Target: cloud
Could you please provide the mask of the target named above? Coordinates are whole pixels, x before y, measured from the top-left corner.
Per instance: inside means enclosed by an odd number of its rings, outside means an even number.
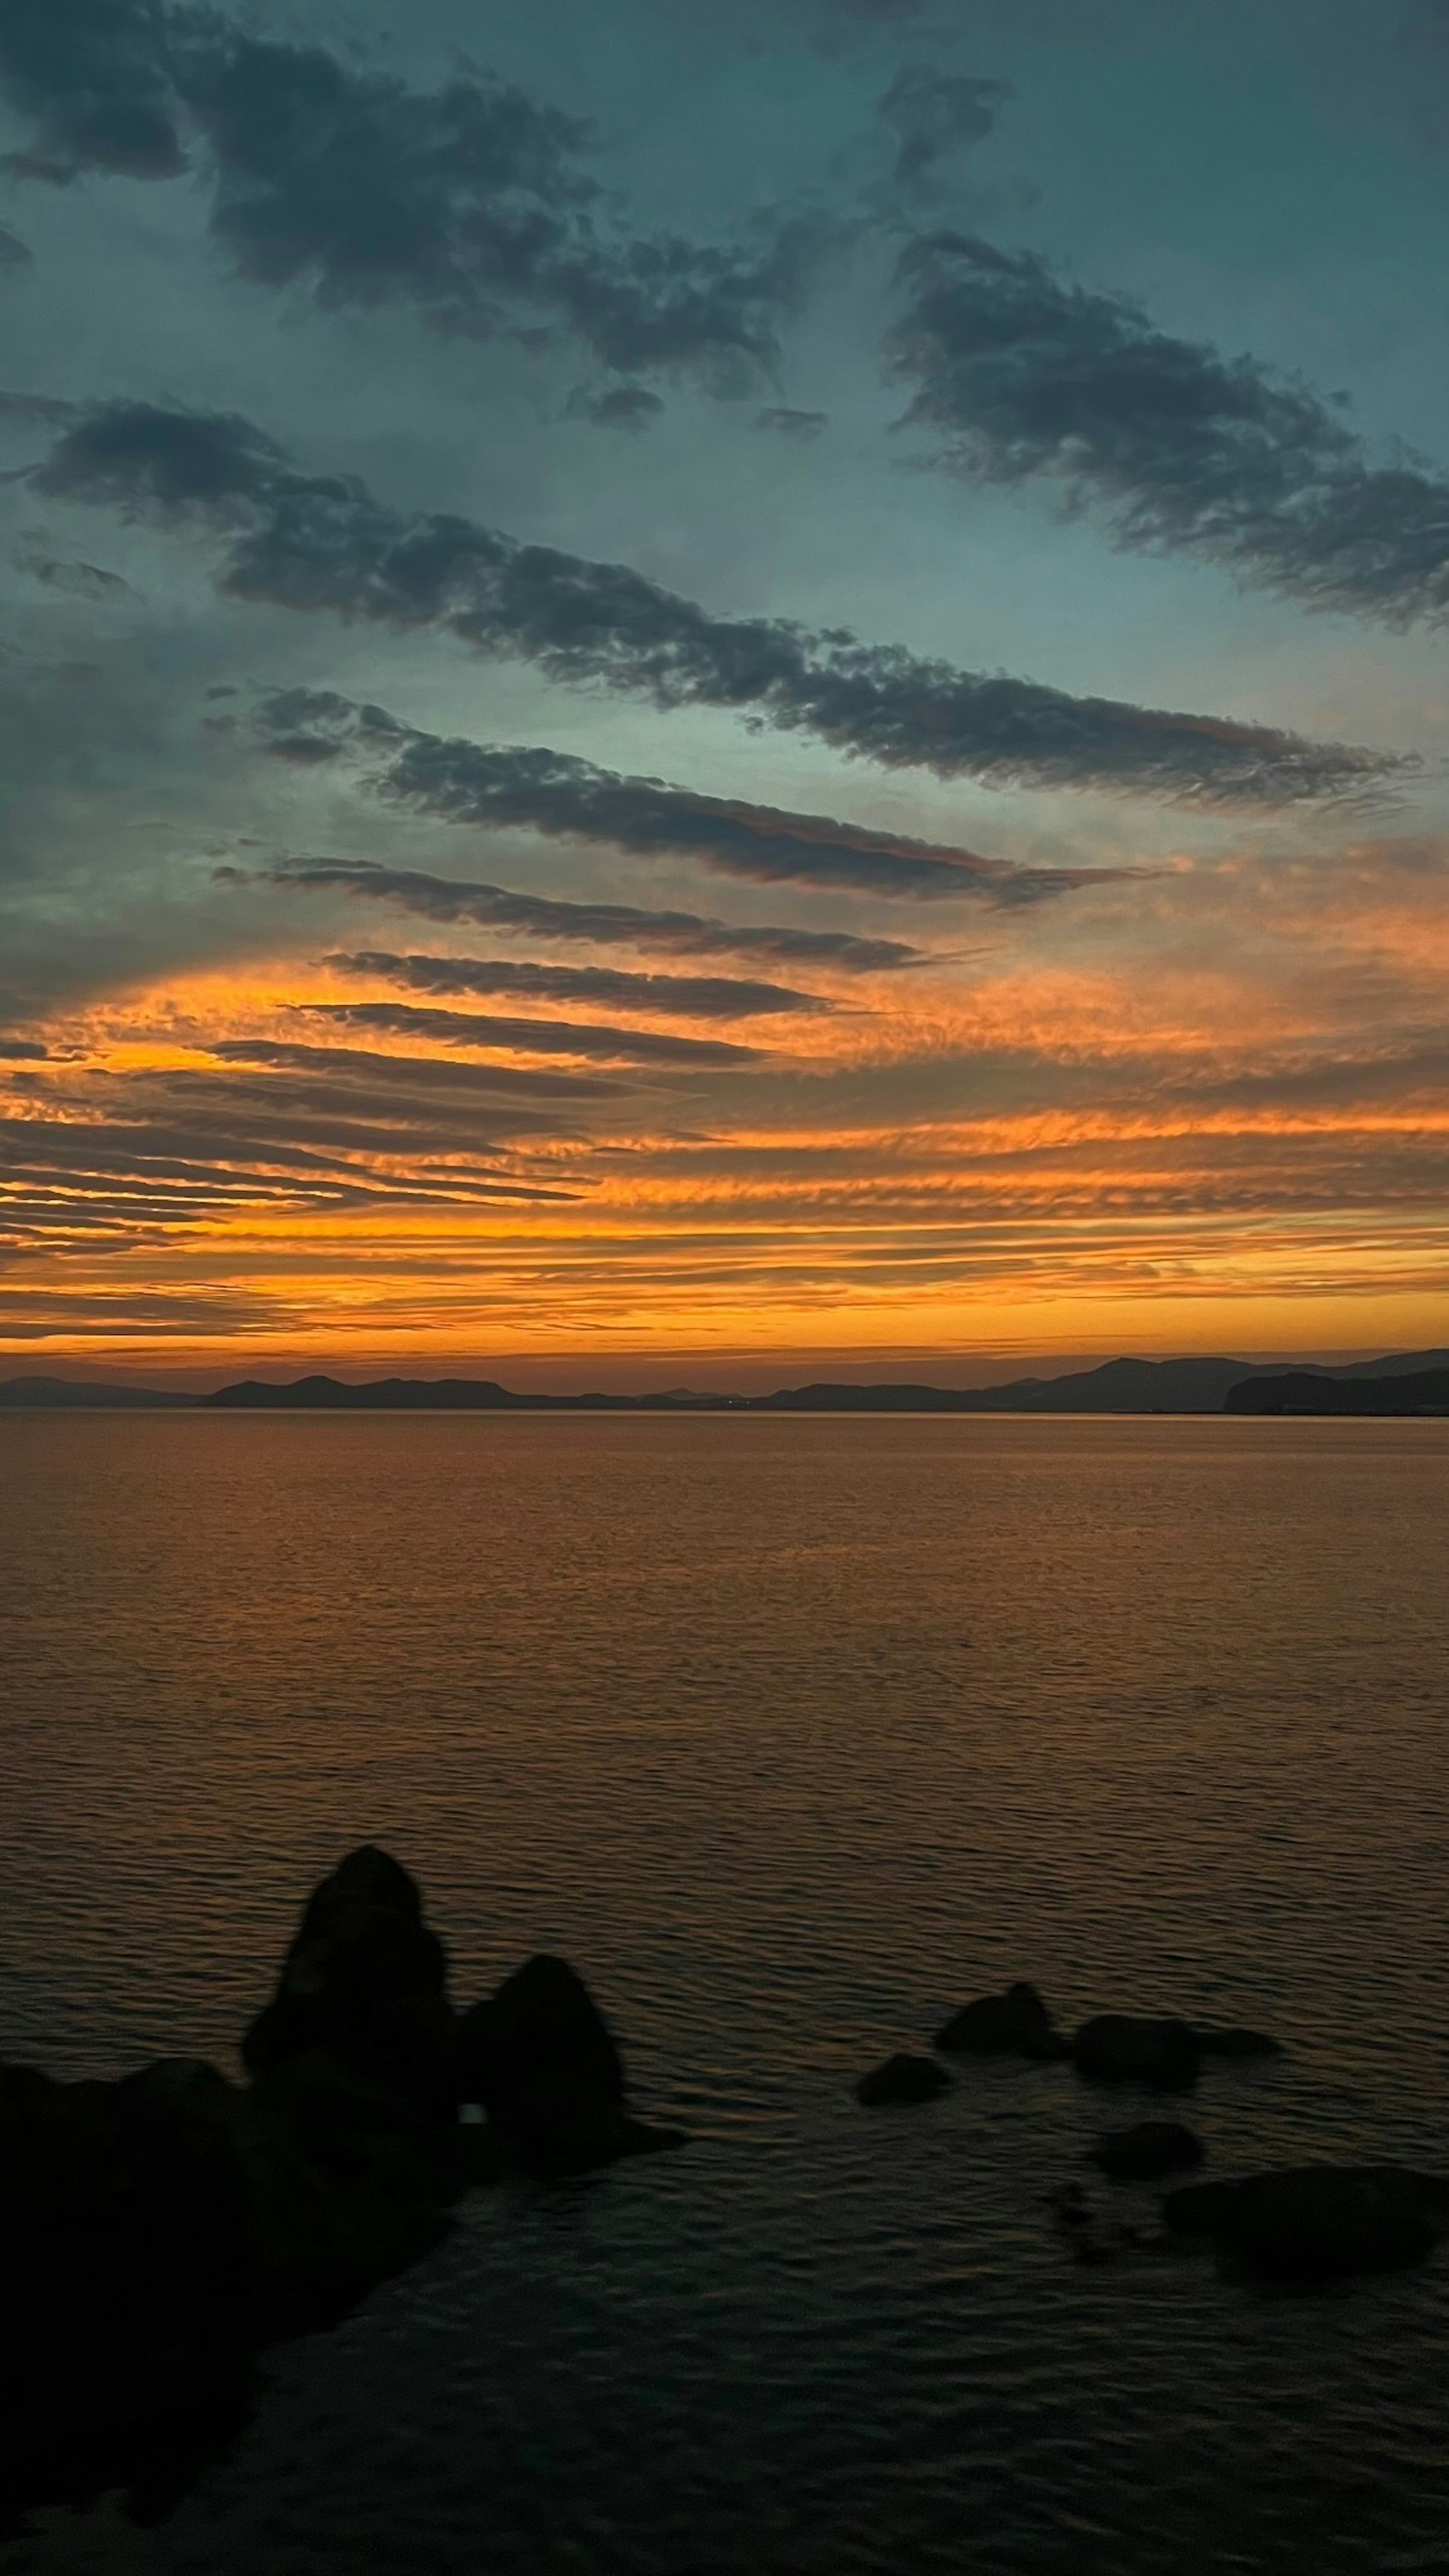
[[[465,1013],[388,1003],[328,1004],[292,1006],[355,1027],[439,1040],[446,1045],[509,1048],[522,1052],[573,1055],[614,1063],[679,1067],[692,1070],[717,1069],[760,1060],[763,1051],[731,1041],[694,1039],[595,1024]]]
[[[33,264],[33,255],[26,244],[16,235],[4,227],[0,227],[0,269],[16,270]]]
[[[609,387],[579,386],[570,395],[566,408],[568,417],[584,419],[597,426],[618,428],[636,434],[645,430],[663,413],[665,406],[660,397],[643,385],[626,384]]]
[[[364,1083],[385,1083],[393,1095],[420,1088],[429,1093],[465,1093],[470,1102],[481,1093],[494,1098],[581,1102],[626,1094],[628,1084],[591,1073],[566,1073],[496,1065],[473,1065],[449,1060],[252,1038],[214,1042],[205,1051],[222,1063],[258,1065]]]
[[[651,778],[630,778],[543,747],[491,747],[403,728],[377,706],[356,707],[333,693],[291,689],[263,702],[256,721],[262,740],[285,758],[305,764],[327,762],[345,750],[388,755],[367,781],[374,792],[392,804],[455,823],[491,828],[524,826],[551,836],[601,843],[643,857],[684,856],[715,872],[760,883],[784,882],[919,899],[986,898],[1002,904],[1032,901],[1130,873],[1119,869],[1022,869],[972,853],[811,815],[701,795]]]
[[[322,962],[333,971],[384,980],[415,990],[450,995],[499,993],[563,1002],[580,1001],[642,1013],[724,1019],[787,1013],[828,1014],[835,1006],[825,998],[770,984],[722,978],[668,976],[600,967],[573,968],[503,960],[369,952],[328,955]]]
[[[42,534],[30,534],[14,556],[16,566],[47,587],[94,604],[113,602],[130,594],[130,586],[120,575],[85,561],[66,561],[52,555]]]
[[[760,410],[756,418],[756,427],[801,443],[810,443],[820,436],[828,424],[828,414],[823,411],[774,405]]]
[[[898,138],[892,180],[899,196],[925,198],[939,193],[943,174],[961,153],[988,137],[1012,90],[1000,80],[944,72],[939,66],[902,66],[880,101],[879,113]]]
[[[967,234],[940,232],[914,241],[900,263],[906,306],[887,343],[888,371],[915,389],[906,421],[944,436],[940,462],[967,480],[1013,485],[1042,474],[1059,479],[1075,508],[1099,507],[1126,548],[1199,555],[1314,607],[1363,615],[1393,626],[1442,623],[1449,612],[1449,479],[1405,454],[1378,468],[1337,413],[1303,381],[1160,331],[1134,302],[1068,284],[1033,252],[1006,252]]]
[[[89,169],[148,181],[174,177],[187,167],[179,126],[179,103],[168,65],[169,13],[155,0],[49,0],[8,0],[0,28],[0,91],[34,129],[33,147],[9,165],[21,175],[62,183]]]
[[[972,775],[991,783],[1128,789],[1203,804],[1284,803],[1364,791],[1404,766],[1391,755],[1307,740],[1269,728],[1080,697],[1012,677],[966,673],[895,647],[863,645],[841,629],[818,635],[780,618],[722,619],[629,569],[518,541],[467,518],[393,512],[355,476],[299,474],[273,440],[243,417],[119,400],[88,407],[28,475],[40,496],[110,507],[154,525],[208,529],[230,541],[218,580],[226,594],[408,630],[448,632],[479,653],[528,659],[559,682],[592,682],[647,698],[664,710],[697,704],[730,709],[892,767],[922,766],[943,777]]]
[[[625,227],[582,160],[591,136],[585,123],[482,71],[462,71],[432,91],[342,60],[323,45],[259,41],[211,8],[148,0],[9,0],[0,25],[0,90],[33,128],[33,146],[11,162],[21,175],[63,183],[90,169],[153,181],[177,176],[193,161],[211,181],[211,229],[241,276],[273,289],[301,285],[323,309],[411,306],[438,332],[481,338],[545,321],[575,334],[611,372],[692,373],[720,394],[740,393],[772,370],[780,321],[794,308],[831,229],[818,215],[762,215],[735,244],[707,245]],[[644,398],[628,387],[589,416],[616,423]]]
[[[787,966],[818,966],[853,973],[891,971],[923,963],[924,952],[903,942],[773,925],[736,925],[686,912],[540,897],[485,883],[440,878],[418,871],[390,869],[368,862],[315,861],[251,872],[226,866],[215,873],[223,882],[265,881],[298,890],[337,890],[389,903],[420,917],[448,923],[469,922],[539,938],[646,949],[673,956],[745,956]]]

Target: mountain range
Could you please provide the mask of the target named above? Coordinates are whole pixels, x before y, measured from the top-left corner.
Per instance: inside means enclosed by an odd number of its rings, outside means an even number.
[[[0,1408],[45,1409],[187,1407],[195,1409],[585,1411],[633,1412],[1126,1413],[1321,1411],[1358,1412],[1439,1408],[1445,1397],[1405,1385],[1390,1404],[1367,1392],[1376,1382],[1441,1378],[1449,1387],[1449,1350],[1437,1349],[1285,1371],[1282,1363],[1255,1364],[1229,1358],[1115,1359],[1093,1369],[975,1389],[942,1389],[925,1384],[817,1382],[756,1396],[703,1393],[682,1389],[646,1394],[516,1392],[488,1379],[385,1378],[352,1385],[318,1373],[287,1382],[245,1380],[201,1396],[107,1382],[32,1376],[0,1381]]]

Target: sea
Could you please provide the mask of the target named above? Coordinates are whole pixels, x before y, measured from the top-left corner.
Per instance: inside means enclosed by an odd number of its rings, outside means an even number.
[[[1207,2068],[1187,2111],[1220,2175],[1322,2157],[1449,2166],[1449,1422],[1220,1419],[211,1415],[183,1412],[0,1417],[0,2054],[79,2076],[180,2052],[231,2067],[313,1882],[359,1840],[382,1840],[419,1876],[465,2003],[541,1947],[577,1963],[621,2036],[640,2106],[688,2128],[688,2147],[575,2183],[476,2194],[446,2241],[334,2331],[273,2351],[253,2428],[145,2542],[147,2567],[203,2576],[958,2576],[1442,2576],[1449,2565],[1449,2260],[1314,2296],[1253,2289],[1155,2238],[1153,2193],[1101,2184],[1083,2156],[1102,2129],[1151,2107],[1082,2083],[1068,2066],[964,2063],[933,2105],[864,2111],[854,2081],[978,1992],[1030,1977],[1065,2024],[1114,2007],[1258,2025],[1287,2044],[1281,2062]],[[1067,2181],[1087,2187],[1105,2260],[1079,2263],[1053,2203]]]

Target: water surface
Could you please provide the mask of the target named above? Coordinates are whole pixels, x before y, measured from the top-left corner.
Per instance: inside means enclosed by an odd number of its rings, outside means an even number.
[[[250,2441],[198,2488],[157,2542],[164,2567],[287,2576],[379,2570],[538,2576],[552,2539],[576,2540],[606,2576],[700,2567],[840,2576],[959,2571],[1443,2571],[1449,2264],[1318,2300],[1251,2295],[1187,2256],[1073,2265],[1044,2201],[1118,2105],[1056,2068],[965,2071],[939,2106],[867,2116],[849,2098],[854,2076],[990,1982],[1031,1974],[1067,2021],[1113,2003],[1262,2022],[1292,2043],[1283,2068],[1211,2072],[1192,2112],[1220,2170],[1268,2158],[1368,2154],[1449,2166],[1445,1889],[1449,1424],[1325,1421],[216,1416],[0,1416],[0,2050],[68,2072],[111,2071],[160,2050],[228,2054],[272,1976],[306,1885],[364,1835],[388,1841],[422,1877],[465,2000],[535,1946],[566,1950],[612,2011],[647,2101],[694,2131],[689,2152],[571,2188],[475,2199],[452,2241],[338,2332],[273,2356],[271,2393]]]

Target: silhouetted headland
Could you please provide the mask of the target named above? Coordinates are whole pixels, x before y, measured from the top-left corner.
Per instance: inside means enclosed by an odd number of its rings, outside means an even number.
[[[1233,1414],[1261,1416],[1286,1415],[1399,1417],[1449,1414],[1449,1366],[1375,1378],[1327,1378],[1303,1370],[1259,1377],[1233,1387],[1224,1401],[1224,1410]]]

